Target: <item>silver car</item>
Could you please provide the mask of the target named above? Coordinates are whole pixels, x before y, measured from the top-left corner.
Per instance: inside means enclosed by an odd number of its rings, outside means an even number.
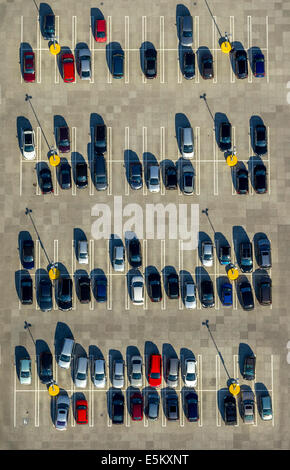
[[[211,267],[213,264],[213,245],[211,241],[203,241],[202,244],[202,251],[201,255],[202,264],[207,267]]]
[[[22,129],[21,138],[21,142],[22,150],[24,158],[28,160],[32,160],[35,159],[36,155],[35,146],[35,135],[33,130],[29,129]]]
[[[106,384],[105,364],[105,360],[103,359],[98,359],[94,361],[93,370],[93,382],[96,388],[104,388]]]
[[[88,242],[85,240],[79,240],[78,243],[78,262],[81,264],[88,264]]]
[[[144,280],[142,276],[140,275],[135,275],[132,277],[131,284],[131,297],[134,305],[143,305],[144,303]]]
[[[123,359],[115,359],[113,363],[112,383],[113,387],[118,388],[123,388],[124,386],[124,363]]]
[[[152,192],[159,192],[160,190],[160,177],[159,166],[157,165],[151,165],[149,168],[148,187],[149,191]]]
[[[20,362],[20,373],[19,371],[20,384],[29,385],[31,384],[32,377],[31,376],[31,360],[29,359],[21,359]]]
[[[185,158],[190,159],[194,157],[194,140],[193,131],[192,127],[188,126],[190,127],[181,127],[180,130],[180,141],[182,157]]]
[[[193,42],[193,20],[191,15],[186,15],[188,16],[182,16],[179,18],[180,30],[180,44],[183,46],[192,46]]]
[[[81,79],[84,80],[90,80],[91,78],[91,53],[89,49],[88,48],[84,48],[79,50],[78,60],[79,74]]]
[[[130,381],[132,386],[137,387],[142,386],[142,357],[140,356],[132,356],[131,361]]]
[[[170,358],[167,363],[166,379],[168,387],[169,386],[175,388],[178,386],[179,368],[179,362],[178,358]]]
[[[196,387],[197,383],[196,363],[196,360],[193,358],[187,358],[184,363],[184,382],[187,387]]]
[[[113,267],[115,271],[122,272],[124,271],[125,261],[125,251],[123,246],[115,246],[113,252]]]
[[[191,309],[195,309],[196,307],[196,288],[195,284],[191,281],[185,281],[184,286],[184,304],[186,308]]]
[[[59,430],[66,430],[67,426],[68,420],[70,401],[69,396],[60,394],[57,396],[56,405],[55,424],[55,428]]]
[[[75,386],[81,388],[85,388],[87,384],[87,379],[88,359],[85,357],[80,357],[77,359],[77,363],[75,373]]]

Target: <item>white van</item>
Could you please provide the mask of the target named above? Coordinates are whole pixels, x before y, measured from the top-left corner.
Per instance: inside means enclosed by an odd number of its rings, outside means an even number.
[[[65,338],[63,344],[62,350],[58,361],[59,366],[66,369],[69,369],[72,357],[73,350],[74,346],[74,340],[69,338]]]

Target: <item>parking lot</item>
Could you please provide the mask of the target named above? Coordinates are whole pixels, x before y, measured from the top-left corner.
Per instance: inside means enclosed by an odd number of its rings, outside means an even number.
[[[289,275],[289,142],[287,87],[290,74],[287,47],[289,40],[289,9],[286,4],[277,9],[270,2],[235,6],[228,0],[212,1],[208,8],[207,2],[142,2],[111,1],[83,6],[77,2],[52,0],[49,4],[56,18],[56,36],[61,47],[74,53],[85,43],[92,53],[92,75],[90,80],[64,84],[57,58],[52,56],[42,35],[35,3],[24,8],[24,2],[0,5],[2,28],[5,33],[6,47],[0,54],[9,72],[2,80],[0,97],[3,126],[1,176],[1,242],[2,246],[0,364],[5,396],[1,403],[1,449],[289,449],[287,434],[288,388],[290,366],[287,361],[289,335],[287,279]],[[186,390],[181,373],[176,391],[181,415],[175,423],[166,419],[165,400],[168,387],[163,376],[159,394],[161,401],[159,420],[152,422],[145,416],[142,422],[132,422],[129,410],[131,387],[126,367],[133,349],[143,357],[143,395],[148,392],[148,357],[156,350],[166,359],[172,353],[182,361],[189,351],[197,360],[197,388],[200,418],[197,423],[188,423],[183,409]],[[107,278],[107,303],[99,303],[93,294],[89,305],[80,303],[74,287],[72,311],[59,311],[54,294],[52,311],[41,312],[35,291],[32,305],[22,306],[19,296],[19,280],[25,273],[20,258],[20,241],[28,233],[35,242],[35,266],[29,273],[35,290],[41,277],[47,275],[48,258],[75,281],[84,270],[93,279],[102,273]],[[262,233],[271,241],[273,267],[266,273],[272,279],[273,303],[269,306],[260,305],[257,298],[259,277],[264,274],[253,255],[253,270],[233,282],[233,306],[223,307],[220,296],[220,285],[227,280],[226,268],[219,263],[216,250],[222,239],[231,245],[233,262],[239,264],[239,243],[250,240],[254,247]],[[162,302],[152,303],[146,289],[143,306],[133,305],[129,287],[131,269],[126,256],[124,273],[117,273],[112,266],[112,238],[120,238],[125,245],[127,231],[141,232],[142,227],[129,222],[139,208],[142,212],[143,233],[140,237],[143,260],[140,272],[146,277],[151,268],[161,274],[163,294]],[[78,351],[92,358],[100,353],[106,361],[107,384],[104,390],[96,390],[89,374],[87,387],[82,391],[75,387],[71,370],[65,371],[56,365],[57,344],[65,332],[74,337]],[[61,190],[56,169],[49,165],[48,150],[56,147],[55,127],[63,119],[70,129],[71,150],[65,157],[74,172],[76,161],[83,160],[88,164],[88,188],[79,190],[73,177],[70,190]],[[194,195],[186,196],[180,186],[173,192],[165,188],[163,174],[166,162],[171,161],[181,168],[183,160],[179,149],[179,128],[189,124],[193,128],[195,152],[191,162],[195,176]],[[38,376],[38,355],[47,347],[53,353],[54,380],[72,400],[67,431],[61,434],[53,427],[55,398],[51,398]],[[238,379],[242,389],[251,387],[256,397],[255,425],[245,425],[239,412],[236,426],[225,426],[223,404],[229,377]],[[236,170],[229,167],[217,142],[216,129],[223,116],[231,122],[233,147],[237,150],[238,167],[249,170],[249,194],[240,196],[236,191]],[[193,80],[185,80],[180,67],[180,49],[176,26],[179,16],[188,9],[193,17],[193,49],[196,54],[196,73]],[[107,124],[107,155],[108,188],[99,192],[92,181],[93,129],[102,120]],[[110,379],[112,358],[120,355],[126,363],[124,393],[126,406],[123,426],[112,426],[109,406],[113,391]],[[184,298],[168,299],[165,287],[166,272],[173,268],[180,277],[181,287],[184,279],[193,280],[198,287],[196,310],[185,309]],[[235,76],[229,55],[221,53],[219,32],[227,34],[235,48],[244,47],[249,57],[249,78],[240,80]],[[158,55],[157,79],[146,79],[140,65],[140,47],[147,42],[154,44]],[[19,143],[19,130],[27,122],[35,131],[36,159],[24,160]],[[252,124],[260,120],[267,127],[268,153],[260,157],[254,154],[252,142]],[[36,82],[26,84],[20,72],[24,49],[33,49],[36,59]],[[116,44],[125,52],[125,71],[123,80],[115,80],[110,71],[110,51]],[[241,306],[237,283],[245,277],[249,280],[254,292],[255,309],[247,313]],[[241,367],[244,351],[247,347],[257,356],[256,380],[249,382],[242,378]],[[216,305],[210,309],[203,308],[200,301],[199,280],[209,277],[213,281]],[[145,180],[145,168],[152,160],[161,167],[160,193],[151,194]],[[261,162],[267,167],[268,193],[259,195],[253,189],[253,167]],[[141,162],[144,169],[142,190],[132,190],[128,180],[128,165],[132,160]],[[272,396],[273,420],[262,422],[257,406],[258,395],[265,390]],[[200,74],[199,57],[205,49],[214,56],[214,80],[204,80]],[[83,395],[89,403],[89,421],[85,427],[75,423],[74,401]],[[91,26],[101,11],[107,21],[107,44],[95,43]],[[255,47],[264,53],[267,74],[263,79],[254,77],[250,61]],[[32,360],[32,384],[26,386],[19,383],[18,359],[24,355]],[[210,239],[215,246],[213,267],[205,268],[201,262],[200,243]],[[39,183],[39,169],[50,166],[54,189],[52,194],[42,195]],[[83,270],[76,257],[76,245],[81,233],[88,241],[89,261]],[[176,208],[176,223],[159,214],[167,206]],[[103,227],[100,221],[104,211],[112,216]],[[155,209],[155,233],[149,222]],[[105,232],[104,238],[96,237],[96,230]],[[188,236],[186,240],[181,235],[181,225]],[[31,218],[25,214],[26,208],[32,209]],[[190,238],[194,244],[186,250]],[[210,331],[203,325],[209,320]],[[24,329],[25,320],[32,326]]]

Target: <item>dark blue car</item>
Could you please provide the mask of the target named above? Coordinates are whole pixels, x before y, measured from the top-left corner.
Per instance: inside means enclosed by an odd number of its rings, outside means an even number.
[[[28,239],[30,240],[24,240],[22,243],[22,250],[21,255],[23,268],[28,269],[33,269],[34,267],[34,244],[33,240]]]
[[[221,301],[223,306],[232,306],[233,302],[232,286],[230,283],[226,283],[222,285],[221,290]]]
[[[123,78],[124,74],[124,56],[123,52],[119,51],[115,51],[112,56],[112,74],[114,78],[119,79]]]
[[[106,302],[107,300],[107,280],[105,276],[97,279],[95,283],[95,296],[97,301],[100,302]]]
[[[260,78],[265,76],[265,59],[263,54],[261,53],[257,53],[259,54],[254,55],[253,60],[253,70],[254,76]]]

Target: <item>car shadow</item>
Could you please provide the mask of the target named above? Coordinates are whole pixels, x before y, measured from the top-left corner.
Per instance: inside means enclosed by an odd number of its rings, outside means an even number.
[[[125,173],[128,184],[130,184],[130,166],[135,163],[141,164],[140,160],[136,152],[133,151],[129,149],[125,149],[124,152],[124,161]]]
[[[95,24],[97,20],[105,20],[104,15],[100,9],[98,8],[91,8],[90,13],[91,22],[90,24],[91,32],[93,36],[94,40],[95,38]]]
[[[44,17],[47,15],[54,15],[54,13],[50,5],[42,2],[42,3],[39,4],[39,21],[41,34],[45,40],[45,35],[43,30],[44,26]]]
[[[188,8],[188,7],[183,4],[177,4],[176,7],[176,30],[177,38],[180,42],[180,32],[181,34],[180,27],[180,17],[183,16],[190,16],[190,12]]]

